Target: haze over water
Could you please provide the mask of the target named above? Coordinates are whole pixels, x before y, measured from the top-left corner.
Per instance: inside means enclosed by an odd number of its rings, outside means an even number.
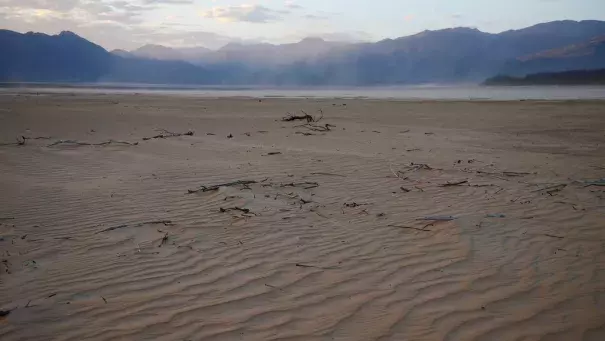
[[[92,84],[80,87],[45,85],[30,85],[18,88],[12,87],[0,89],[0,94],[29,93],[69,93],[92,94],[145,94],[196,97],[242,97],[269,98],[273,97],[300,98],[314,97],[321,98],[358,98],[408,100],[506,100],[563,100],[586,99],[605,99],[605,87],[601,86],[521,86],[513,87],[503,86],[495,87],[473,86],[438,86],[432,85],[418,86],[368,87],[296,88],[286,87],[282,88],[248,87],[181,87],[166,85],[156,85]]]

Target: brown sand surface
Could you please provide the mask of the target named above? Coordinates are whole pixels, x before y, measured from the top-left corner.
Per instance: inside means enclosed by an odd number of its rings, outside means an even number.
[[[122,95],[54,95],[0,96],[0,300],[0,340],[605,340],[605,187],[587,185],[584,180],[605,178],[605,102],[395,102],[370,100],[201,98]],[[324,116],[318,125],[330,124],[330,132],[313,131],[301,121],[281,122],[286,113],[319,115],[320,108]],[[258,181],[189,194],[187,190],[239,180]],[[161,133],[158,129],[195,135],[141,140]],[[417,220],[429,216],[455,216],[453,221]]]

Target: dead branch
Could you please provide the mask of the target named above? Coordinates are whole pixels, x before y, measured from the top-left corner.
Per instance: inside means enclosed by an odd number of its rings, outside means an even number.
[[[316,172],[312,172],[311,175],[318,175],[331,176],[342,177],[346,177],[346,175],[338,174],[334,173]]]
[[[543,234],[548,237],[560,239],[564,239],[564,237],[560,236],[558,236],[550,234]]]
[[[161,224],[165,226],[170,226],[174,225],[171,220],[160,220],[158,221],[153,221],[143,222],[131,225],[127,224],[124,224],[112,227],[96,232],[95,234],[98,234],[107,232],[119,229],[130,227],[140,227],[146,225],[157,225]]]
[[[283,154],[280,152],[269,152],[267,155],[268,156],[279,155]]]
[[[304,136],[315,136],[316,134],[305,132],[301,132],[297,131],[297,132],[294,133],[296,134],[300,134]]]
[[[246,214],[250,213],[250,209],[242,208],[238,207],[224,208],[220,207],[219,210],[222,214],[223,213],[231,211],[240,211]]]
[[[220,184],[208,186],[200,186],[200,188],[196,190],[188,190],[188,194],[191,194],[199,192],[204,192],[215,191],[221,188],[222,187],[229,187],[241,185],[246,186],[248,185],[257,183],[257,181],[249,180],[240,180],[236,181]]]
[[[304,189],[310,189],[314,188],[319,187],[319,183],[315,182],[304,182],[296,183],[292,182],[294,183],[284,183],[277,185],[280,187],[301,187]]]
[[[512,177],[516,177],[535,174],[537,173],[522,172],[504,171],[501,173],[506,176]]]
[[[426,216],[428,217],[424,217],[416,219],[416,220],[435,221],[451,221],[456,219],[456,217],[452,216]]]
[[[321,125],[311,123],[307,123],[307,124],[295,126],[296,127],[300,127],[305,128],[312,131],[323,132],[327,132],[332,130],[330,129],[337,126],[329,124]]]
[[[464,180],[462,181],[452,182],[448,182],[444,184],[440,184],[439,187],[447,187],[458,186],[469,183],[468,182],[468,180]]]
[[[157,130],[163,132],[159,134],[151,137],[144,137],[143,140],[145,141],[153,139],[160,139],[173,137],[186,136],[193,136],[194,132],[190,130],[184,133],[176,133],[168,131],[164,129],[159,129]]]
[[[423,228],[419,228],[407,226],[403,226],[391,224],[390,223],[389,227],[394,227],[404,229],[411,229],[419,231],[428,232],[432,231]],[[431,224],[427,225],[428,226]]]
[[[51,144],[47,145],[47,147],[51,147],[59,145],[85,146],[104,146],[113,144],[130,145],[134,146],[138,145],[138,142],[131,143],[131,142],[124,141],[110,140],[98,143],[94,143],[82,142],[75,140],[58,140]]]
[[[323,111],[324,110],[320,109],[318,110],[321,116],[319,118],[315,117],[314,116],[314,121],[317,123],[321,121],[322,120],[324,116]]]
[[[476,188],[483,187],[500,187],[500,186],[493,184],[475,184],[473,185],[468,185],[471,187],[478,187]]]
[[[344,203],[343,206],[346,207],[353,208],[357,207],[371,205],[367,203],[359,204],[355,202],[351,202],[353,203]]]
[[[160,245],[157,247],[162,247],[166,242],[167,244],[168,238],[168,233],[167,231],[161,240]]]
[[[296,263],[295,266],[305,268],[313,268],[325,270],[334,269],[336,269],[336,267],[322,267],[311,265],[304,264],[298,263]]]
[[[540,192],[544,191],[550,195],[552,195],[552,193],[558,192],[567,187],[567,184],[559,184],[557,185],[551,186],[539,189],[532,191],[533,192]]]
[[[16,142],[10,143],[1,143],[0,146],[21,146],[25,145],[27,138],[24,136],[20,136],[16,138]]]
[[[282,121],[287,122],[289,122],[299,120],[305,120],[309,123],[313,122],[315,121],[314,117],[308,114],[301,110],[301,112],[305,115],[293,115],[289,113],[288,114],[288,115],[282,118]]]

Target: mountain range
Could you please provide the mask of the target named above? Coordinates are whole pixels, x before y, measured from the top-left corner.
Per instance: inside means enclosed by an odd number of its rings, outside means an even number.
[[[605,68],[605,21],[557,21],[537,25],[522,29],[493,34],[469,28],[456,28],[423,32],[409,36],[370,43],[349,43],[325,41],[319,38],[307,38],[297,43],[276,45],[231,43],[218,50],[210,50],[202,47],[174,48],[157,45],[147,45],[132,51],[116,50],[111,52],[70,32],[64,32],[54,36],[38,33],[19,33],[0,29],[0,44],[3,52],[0,56],[0,82],[107,82],[216,85],[377,85],[431,83],[481,82],[486,78],[499,74],[521,76],[532,73]]]

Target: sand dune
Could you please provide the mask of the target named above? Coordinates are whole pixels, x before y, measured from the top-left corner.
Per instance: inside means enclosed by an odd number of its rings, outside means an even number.
[[[0,248],[2,260],[0,278],[0,340],[541,340],[605,340],[605,187],[589,186],[583,181],[605,177],[605,106],[603,102],[396,102],[365,100],[257,99],[205,99],[124,95],[53,95],[1,96],[0,129]],[[317,125],[329,124],[330,131],[313,131],[303,121],[283,122],[282,117],[302,111],[323,119]],[[247,185],[222,186],[216,190],[187,192],[238,180],[256,181]],[[196,134],[144,140],[163,131]]]

